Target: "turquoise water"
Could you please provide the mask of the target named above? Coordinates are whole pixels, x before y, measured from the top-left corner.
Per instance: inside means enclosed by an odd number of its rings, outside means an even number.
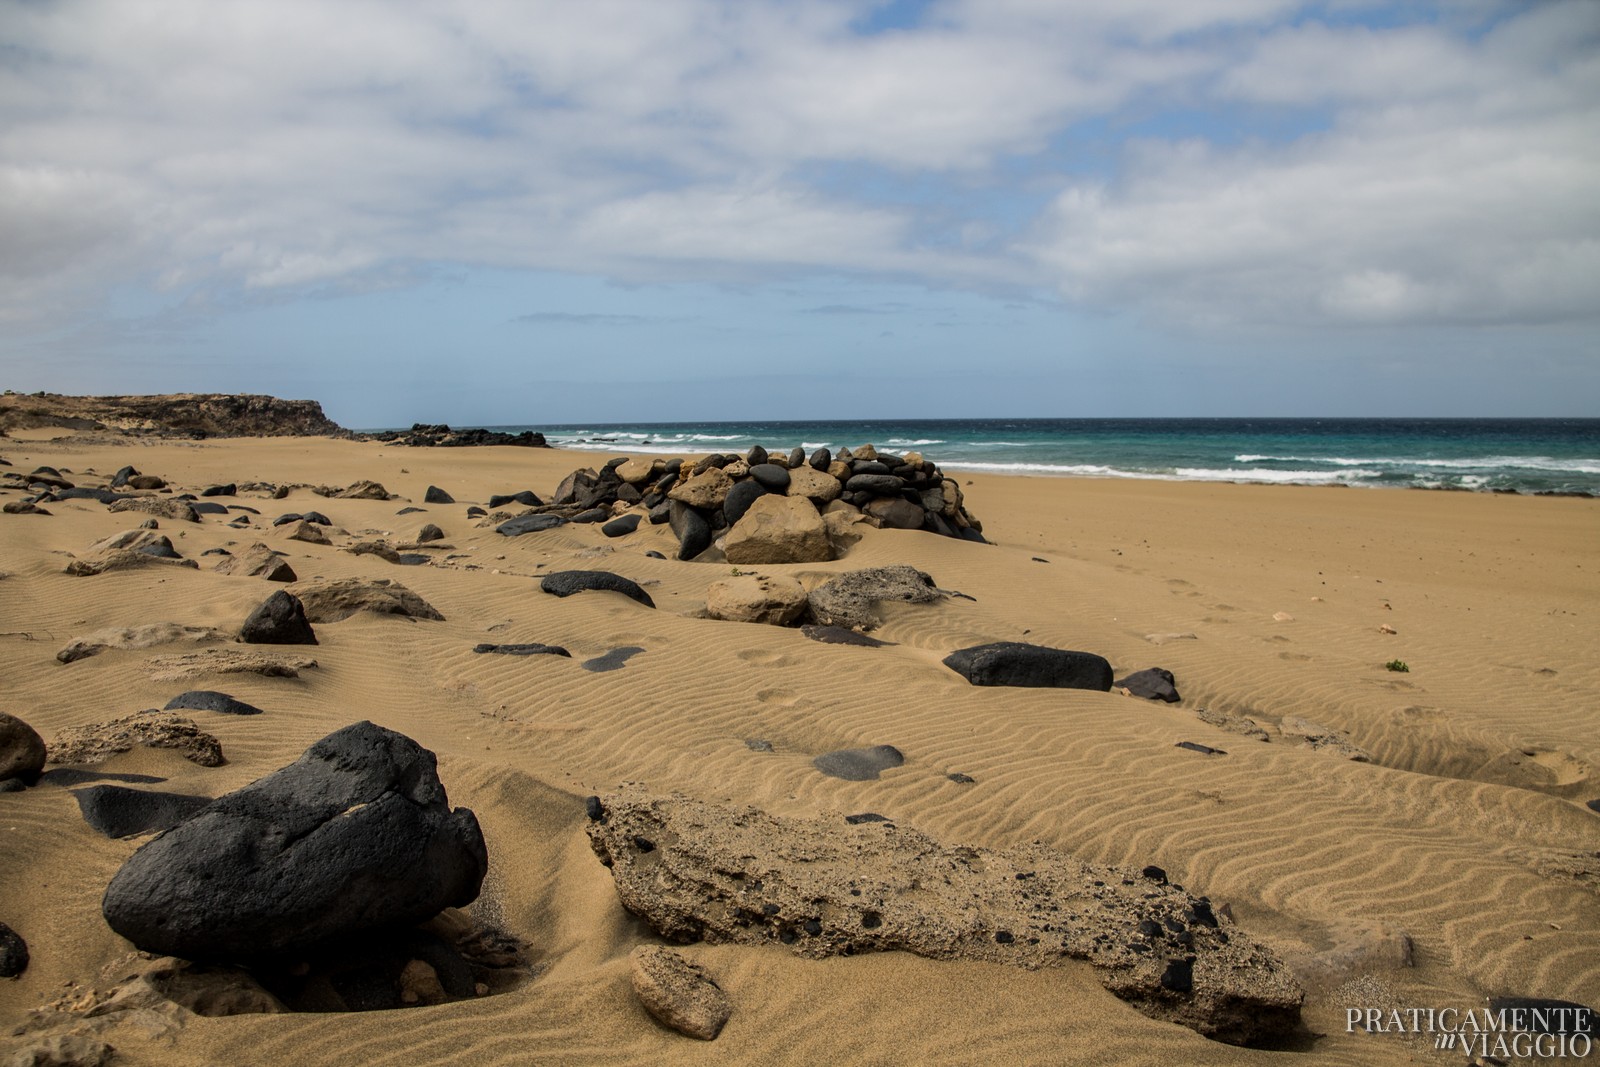
[[[894,451],[919,450],[946,469],[1047,476],[1070,476],[1585,494],[1600,497],[1600,419],[980,419],[976,420],[641,423],[500,427],[541,430],[556,447],[601,453],[640,452],[743,452],[757,442],[770,449],[856,446],[866,442]]]

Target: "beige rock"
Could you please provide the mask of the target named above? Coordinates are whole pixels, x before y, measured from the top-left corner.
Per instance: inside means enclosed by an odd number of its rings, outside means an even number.
[[[1382,633],[1390,635],[1394,635],[1397,634],[1397,629],[1389,624],[1381,624],[1378,629]]]
[[[665,462],[659,459],[633,459],[617,468],[617,473],[623,482],[636,486],[652,480],[664,470]]]
[[[1294,621],[1294,616],[1290,613],[1279,611],[1274,614],[1273,617],[1274,621],[1281,622],[1290,622]]]
[[[162,536],[158,531],[158,527],[141,528],[126,530],[95,542],[89,546],[88,551],[92,553],[123,549],[137,549],[155,542]]]
[[[859,460],[876,461],[879,457],[874,445],[867,443],[853,450],[853,458]]]
[[[269,677],[296,678],[301,670],[319,667],[316,660],[299,653],[268,653],[252,650],[216,648],[196,652],[152,657],[144,665],[152,680],[160,682],[186,682],[209,675],[251,673]]]
[[[823,518],[807,499],[768,494],[757,498],[723,539],[726,560],[734,564],[766,564],[820,562],[835,558]]]
[[[837,478],[803,464],[790,470],[790,482],[785,495],[792,496],[802,496],[812,501],[817,507],[821,508],[839,497],[843,487]]]
[[[851,505],[836,501],[844,510],[832,511],[833,504],[823,517],[828,538],[834,549],[836,558],[841,557],[863,537],[862,527],[869,525],[862,513]]]
[[[168,713],[138,713],[106,722],[65,728],[47,745],[48,761],[57,764],[97,764],[139,746],[175,749],[187,759],[202,766],[215,767],[225,763],[220,743],[214,736],[200,730],[192,720]]]
[[[339,498],[346,499],[360,499],[387,500],[392,497],[380,483],[370,480],[362,479],[333,495]]]
[[[808,600],[806,591],[796,579],[786,576],[741,575],[717,581],[710,586],[707,593],[707,612],[710,617],[728,621],[788,625],[796,621],[805,610]]]
[[[405,1004],[439,1004],[451,999],[443,987],[435,969],[425,961],[412,959],[405,965],[399,976],[400,998]]]
[[[113,571],[164,565],[198,570],[198,564],[192,560],[156,556],[134,549],[121,548],[88,553],[84,556],[70,561],[62,572],[74,576],[93,576]]]
[[[288,539],[309,543],[326,545],[332,543],[321,525],[302,520],[283,527]]]
[[[648,1012],[665,1026],[685,1035],[709,1041],[716,1038],[731,1014],[731,1006],[726,995],[705,970],[673,950],[660,946],[648,945],[636,948],[630,955],[631,979],[635,994]]]
[[[899,497],[880,497],[869,502],[864,512],[869,516],[876,519],[885,527],[904,530],[916,530],[921,529],[925,513],[922,508]]]
[[[852,473],[849,464],[839,459],[835,459],[829,464],[827,472],[830,476],[841,482],[848,480]]]
[[[115,1048],[90,1033],[68,1032],[30,1036],[27,1040],[19,1044],[4,1062],[4,1067],[103,1067],[113,1062]]]
[[[308,621],[317,624],[342,621],[361,611],[409,616],[415,618],[441,621],[445,618],[421,597],[399,583],[388,579],[341,578],[337,579],[313,579],[296,584],[292,591],[304,607]]]
[[[750,465],[743,459],[730,462],[721,469],[729,478],[736,480],[749,476]]]
[[[111,504],[108,509],[112,513],[136,511],[153,515],[163,518],[193,522],[199,522],[199,516],[186,501],[170,497],[132,497],[118,500]]]
[[[135,650],[179,642],[203,643],[226,640],[227,635],[216,628],[165,622],[126,627],[112,627],[73,639],[57,653],[56,659],[64,665],[91,657],[109,649],[124,649]]]
[[[718,468],[710,468],[674,487],[668,494],[668,498],[694,507],[706,509],[721,507],[734,483],[731,477]]]
[[[262,543],[256,542],[237,554],[223,557],[214,570],[220,574],[265,578],[270,581],[289,582],[295,581],[297,576],[290,565],[279,553]]]

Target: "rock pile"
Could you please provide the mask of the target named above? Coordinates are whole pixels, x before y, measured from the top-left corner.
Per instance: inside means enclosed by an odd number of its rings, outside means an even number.
[[[565,477],[549,502],[498,526],[508,536],[561,524],[555,520],[588,521],[634,510],[654,524],[669,523],[680,541],[678,559],[695,559],[719,540],[727,562],[757,564],[824,561],[835,558],[853,523],[930,532],[984,543],[981,523],[966,510],[959,484],[918,452],[899,454],[878,451],[870,444],[833,455],[828,448],[772,453],[757,445],[745,454],[714,454],[692,463],[681,458],[615,458],[598,470],[582,468]]]
[[[525,431],[515,434],[478,428],[456,430],[445,424],[419,424],[414,424],[409,431],[385,431],[377,433],[356,435],[358,439],[418,447],[464,447],[498,445],[544,448],[549,447],[543,434],[535,431]]]

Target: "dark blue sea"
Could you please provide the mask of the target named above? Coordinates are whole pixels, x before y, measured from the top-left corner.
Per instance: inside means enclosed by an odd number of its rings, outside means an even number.
[[[743,452],[757,442],[768,448],[854,447],[867,442],[894,451],[918,450],[944,468],[1025,475],[1445,489],[1600,495],[1600,419],[1016,419],[586,424],[503,428],[541,430],[556,447],[593,452]]]

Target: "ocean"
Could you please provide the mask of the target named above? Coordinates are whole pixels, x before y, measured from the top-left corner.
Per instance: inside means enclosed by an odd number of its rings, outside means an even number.
[[[539,429],[553,446],[577,451],[666,453],[743,452],[756,443],[771,448],[853,447],[867,442],[892,451],[918,450],[945,469],[1027,475],[1440,489],[1600,496],[1600,419],[1275,419],[1263,418],[1129,419],[1124,418],[642,423],[492,427],[513,431]]]

